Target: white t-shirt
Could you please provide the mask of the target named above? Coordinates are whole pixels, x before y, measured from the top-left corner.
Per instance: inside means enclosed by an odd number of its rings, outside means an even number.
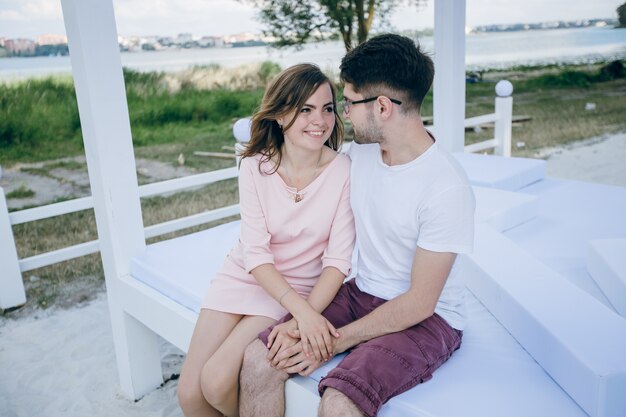
[[[356,283],[360,290],[387,300],[394,298],[408,290],[411,283],[411,269],[417,247],[436,252],[468,253],[472,251],[473,245],[475,198],[465,172],[451,155],[435,143],[416,159],[404,165],[388,166],[383,162],[379,144],[360,145],[353,142],[348,153],[352,160],[351,173],[351,203],[355,220],[358,254]],[[454,265],[434,310],[453,327],[462,331],[465,321],[463,303],[465,283]]]

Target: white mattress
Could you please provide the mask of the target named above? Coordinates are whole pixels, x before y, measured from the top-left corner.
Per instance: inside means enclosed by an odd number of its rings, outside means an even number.
[[[521,190],[527,194],[539,196],[535,208],[537,214],[534,219],[506,232],[507,236],[547,265],[596,298],[609,308],[614,308],[587,271],[587,254],[589,242],[598,239],[615,239],[626,238],[626,188],[575,181],[560,180],[549,178],[543,181],[533,184]]]
[[[199,232],[149,245],[144,253],[132,259],[131,264],[131,275],[182,305],[197,313],[209,287],[210,281],[222,264],[227,254],[239,239],[240,221],[233,221]]]
[[[587,416],[578,406],[543,370],[483,306],[472,295],[468,294],[469,319],[462,346],[447,363],[435,373],[433,379],[391,400],[381,411],[380,416],[441,416],[520,417]],[[238,240],[239,222],[233,222],[200,232],[147,246],[145,253],[133,260],[131,268],[133,276],[190,309],[197,312],[212,277],[230,248]],[[504,229],[529,221],[535,214],[535,198],[497,190],[477,189],[478,212],[477,219]],[[310,376],[317,382],[336,359]]]
[[[467,300],[468,321],[464,334],[461,348],[434,373],[431,380],[391,399],[379,412],[380,417],[533,417],[583,417],[587,415],[545,372],[483,306],[476,298],[469,294]],[[341,358],[335,358],[310,376],[318,382]]]
[[[381,411],[380,417],[412,415],[416,416],[515,417],[550,417],[559,416],[582,417],[586,415],[544,371],[482,305],[472,295],[468,293],[468,308],[469,318],[461,349],[435,373],[433,379],[391,400]],[[213,273],[238,236],[238,223],[234,222],[182,237],[150,245],[145,254],[134,259],[132,265],[133,276],[191,309],[197,312]],[[335,362],[331,362],[310,376],[317,381]]]
[[[626,238],[620,239],[599,239],[590,241],[587,259],[587,271],[618,313],[626,319]]]
[[[545,176],[546,169],[544,160],[525,158],[518,158],[514,157],[508,158],[472,153],[456,152],[453,155],[465,170],[471,183],[474,185],[511,191],[515,191],[535,182],[542,180]]]

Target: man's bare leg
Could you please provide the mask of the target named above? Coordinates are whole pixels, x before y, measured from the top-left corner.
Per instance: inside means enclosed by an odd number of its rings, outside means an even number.
[[[284,371],[280,371],[271,367],[267,359],[268,350],[260,340],[256,340],[246,348],[240,378],[240,404],[239,409],[240,417],[264,416],[269,417],[283,417],[285,412],[285,398],[284,387],[289,375]]]
[[[318,417],[363,417],[364,415],[352,401],[340,391],[332,388],[326,388],[322,397],[318,413]]]

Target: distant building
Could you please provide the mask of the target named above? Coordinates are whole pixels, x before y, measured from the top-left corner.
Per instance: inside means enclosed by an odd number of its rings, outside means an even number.
[[[121,51],[141,51],[141,39],[137,37],[118,36],[118,43]]]
[[[37,40],[37,44],[42,46],[45,45],[58,45],[67,44],[67,38],[65,35],[51,34],[46,34],[38,36]]]
[[[35,52],[36,44],[33,40],[21,38],[17,39],[5,39],[4,46],[7,51],[12,54],[32,54]]]
[[[246,42],[258,40],[258,36],[254,34],[250,33],[240,33],[238,34],[226,36],[224,37],[224,41],[227,43],[244,43]]]
[[[174,45],[175,43],[174,39],[171,37],[167,36],[165,37],[160,37],[158,38],[158,42],[161,46],[166,47],[170,47]]]
[[[224,46],[224,42],[223,38],[219,37],[209,36],[202,36],[197,42],[198,46],[205,48],[210,47],[220,47]]]
[[[176,39],[176,43],[180,44],[181,45],[188,43],[190,43],[193,41],[193,37],[192,34],[188,33],[181,33],[180,35],[179,33]]]

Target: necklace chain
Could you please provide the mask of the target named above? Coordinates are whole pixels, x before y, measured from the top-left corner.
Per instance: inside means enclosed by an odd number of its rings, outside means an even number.
[[[292,187],[296,189],[295,192],[287,188],[287,190],[292,197],[295,203],[298,203],[303,200],[304,196],[307,193],[298,191],[297,187]],[[317,161],[316,166],[311,177],[311,182],[315,179],[318,172],[323,153],[323,149],[322,149],[319,156]],[[292,178],[289,172],[288,164],[284,164],[285,172],[290,183],[295,184],[292,180]],[[311,183],[308,183],[307,186]]]

